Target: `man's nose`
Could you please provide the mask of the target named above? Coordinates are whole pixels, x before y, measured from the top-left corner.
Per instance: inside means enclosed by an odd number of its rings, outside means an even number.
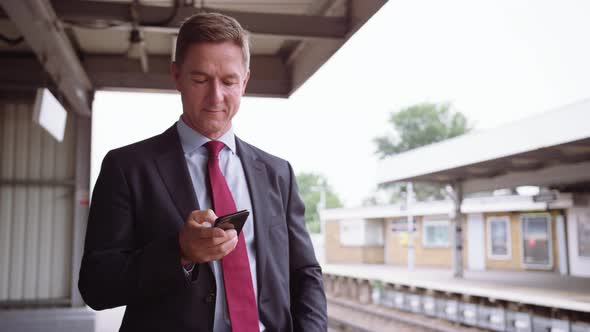
[[[211,104],[215,105],[223,101],[223,88],[221,84],[218,80],[212,80],[211,85],[209,91],[208,99]]]

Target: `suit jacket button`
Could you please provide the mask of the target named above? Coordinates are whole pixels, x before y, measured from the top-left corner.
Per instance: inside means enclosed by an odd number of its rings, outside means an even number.
[[[206,303],[213,303],[215,300],[215,296],[216,296],[214,292],[210,292],[207,296],[205,300]]]

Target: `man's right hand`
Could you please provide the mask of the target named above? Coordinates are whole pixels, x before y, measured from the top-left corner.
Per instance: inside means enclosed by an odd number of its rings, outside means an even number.
[[[181,264],[186,265],[192,263],[202,263],[220,259],[228,254],[234,249],[237,244],[238,238],[236,231],[232,229],[225,231],[216,227],[211,227],[217,217],[212,210],[195,210],[190,213],[183,227],[179,233],[179,241],[181,253]]]

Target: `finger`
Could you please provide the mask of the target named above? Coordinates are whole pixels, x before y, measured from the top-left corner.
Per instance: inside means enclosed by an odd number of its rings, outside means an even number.
[[[204,221],[198,222],[192,219],[189,220],[191,225],[197,228],[209,228],[213,227],[211,223],[207,221]]]
[[[226,234],[223,235],[225,236],[219,237],[215,237],[204,239],[201,240],[204,242],[201,242],[205,248],[214,248],[226,242],[233,240],[233,237],[231,237]]]
[[[217,248],[218,249],[220,254],[224,256],[230,253],[236,246],[238,241],[238,237],[234,237],[218,245]]]
[[[187,218],[186,223],[192,226],[199,226],[201,218],[199,216],[199,211],[195,210],[196,211],[192,211]]]
[[[229,229],[225,231],[225,235],[230,239],[231,239],[238,236],[237,231],[234,229]]]
[[[226,233],[222,230],[220,228],[214,227],[205,227],[201,225],[199,225],[195,230],[195,234],[197,238],[203,239],[216,238],[224,238],[226,237]]]
[[[191,212],[189,219],[193,220],[197,223],[201,224],[205,222],[209,222],[211,224],[215,221],[216,217],[215,213],[210,209],[206,210],[195,210]]]
[[[186,225],[191,226],[189,227],[193,229],[204,228],[208,228],[212,227],[206,222],[202,223],[197,221],[193,219],[188,219],[186,223]]]
[[[236,248],[238,241],[238,237],[233,238],[221,243],[214,247],[208,248],[208,260],[219,260],[226,256],[230,253]]]
[[[217,216],[212,209],[209,209],[205,210],[205,216],[206,220],[212,223],[217,219]]]
[[[195,220],[192,215],[189,215],[189,216],[186,221],[186,224],[192,227],[200,227],[200,223]]]

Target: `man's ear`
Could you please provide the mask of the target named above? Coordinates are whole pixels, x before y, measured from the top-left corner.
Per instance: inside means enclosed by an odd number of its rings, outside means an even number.
[[[170,65],[170,73],[175,84],[176,89],[179,91],[180,91],[179,87],[180,81],[180,67],[176,62],[172,62]]]
[[[246,90],[247,84],[249,80],[250,76],[250,72],[249,69],[246,73],[243,83],[243,88],[242,95],[244,95]]]

